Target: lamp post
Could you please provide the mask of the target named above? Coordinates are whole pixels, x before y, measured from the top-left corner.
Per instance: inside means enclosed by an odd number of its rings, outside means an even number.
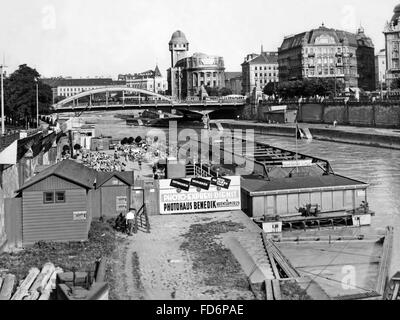
[[[39,79],[35,78],[36,88],[36,127],[39,128],[39,106],[38,89],[38,80]]]

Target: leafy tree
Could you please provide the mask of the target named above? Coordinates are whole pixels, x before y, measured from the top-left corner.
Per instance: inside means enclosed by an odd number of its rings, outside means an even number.
[[[63,148],[63,152],[67,152],[71,149],[70,148],[68,145],[64,145]]]
[[[127,144],[131,144],[129,145],[133,144],[133,143],[135,139],[133,137],[129,137],[127,140]]]
[[[331,96],[335,95],[335,87],[336,89],[336,93],[342,92],[344,88],[343,82],[339,80],[322,78],[309,79],[305,78],[307,79],[292,81],[284,82],[279,84],[277,91],[280,96],[284,98],[304,97],[323,96]]]
[[[276,94],[276,91],[277,87],[276,89],[277,86],[275,82],[271,82],[271,81],[264,87],[263,92],[263,93],[269,96]]]
[[[142,140],[143,140],[141,136],[137,136],[135,139],[135,143],[138,144],[142,142]]]
[[[395,78],[391,83],[390,87],[392,91],[393,90],[400,89],[400,78]]]
[[[213,96],[215,97],[219,95],[219,91],[218,88],[207,86],[206,85],[205,89],[207,92],[207,93],[210,97]]]
[[[219,90],[218,95],[221,96],[225,96],[232,95],[233,93],[231,89],[224,87],[220,89]]]
[[[74,146],[74,150],[78,151],[79,150],[82,148],[80,144],[75,144]]]
[[[128,142],[127,143],[128,139],[129,138],[125,137],[121,140],[121,144],[124,145],[126,145]]]
[[[44,114],[49,113],[52,102],[52,92],[51,87],[43,83],[40,79],[40,75],[36,70],[31,68],[25,64],[23,64],[5,80],[5,102],[7,114],[14,117],[27,119],[36,117],[36,83],[35,79],[38,79],[38,83],[39,113]]]

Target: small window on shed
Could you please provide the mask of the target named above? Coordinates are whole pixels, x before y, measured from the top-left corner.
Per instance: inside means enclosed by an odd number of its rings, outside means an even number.
[[[44,192],[43,197],[43,202],[46,203],[54,203],[54,193],[52,192]]]
[[[60,191],[55,193],[55,197],[56,203],[64,203],[65,201],[65,193],[63,190],[62,192]]]

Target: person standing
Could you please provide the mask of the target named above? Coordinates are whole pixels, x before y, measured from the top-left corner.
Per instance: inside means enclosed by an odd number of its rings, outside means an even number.
[[[127,226],[127,233],[130,237],[132,234],[132,230],[133,230],[136,213],[136,209],[135,208],[131,208],[129,212],[127,213],[125,217]]]

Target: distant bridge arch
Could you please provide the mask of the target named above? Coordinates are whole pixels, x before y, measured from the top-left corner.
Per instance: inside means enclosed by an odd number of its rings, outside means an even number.
[[[99,88],[82,92],[75,95],[62,100],[55,104],[53,106],[55,110],[62,110],[64,106],[65,106],[69,103],[84,97],[91,96],[96,94],[114,92],[120,92],[135,93],[152,96],[168,101],[172,104],[173,102],[172,98],[150,91],[145,90],[141,89],[126,87],[102,87],[104,88]]]

